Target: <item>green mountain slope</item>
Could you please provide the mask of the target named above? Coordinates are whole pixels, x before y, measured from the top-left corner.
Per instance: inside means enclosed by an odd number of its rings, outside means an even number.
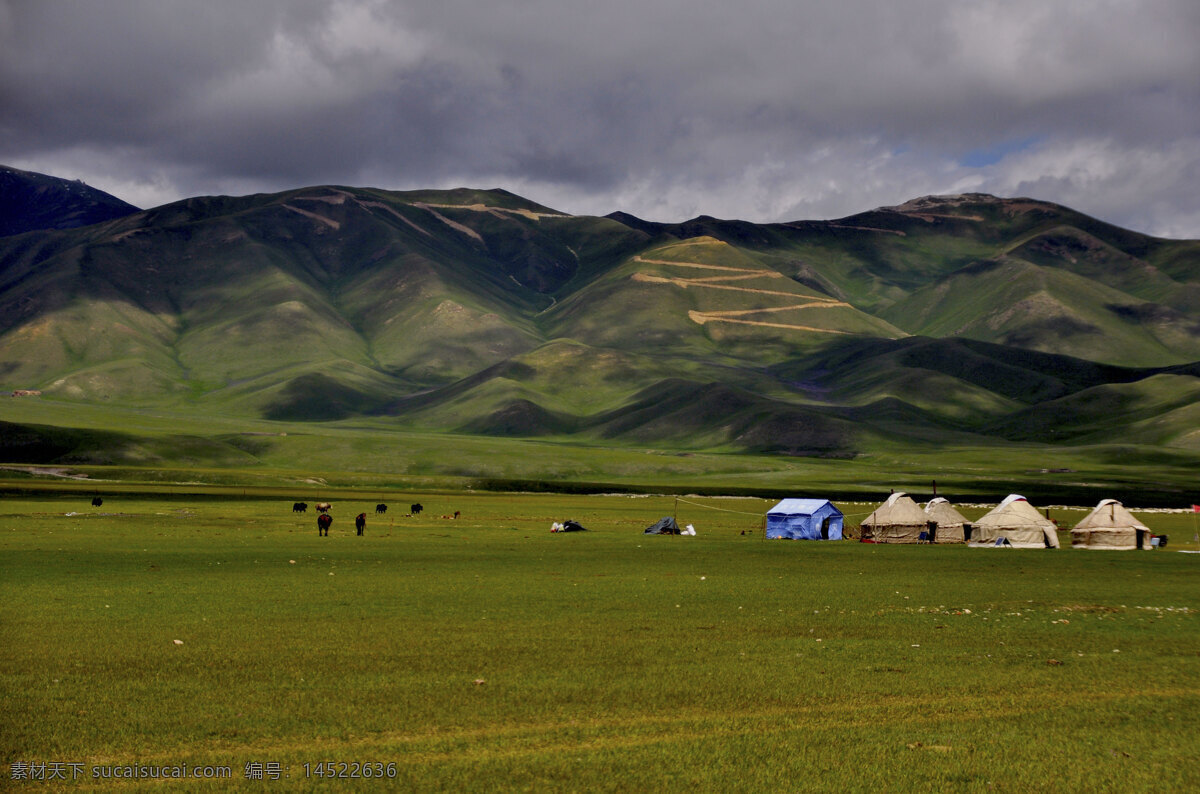
[[[881,314],[912,333],[934,336],[959,336],[1094,360],[1134,365],[1161,365],[1200,358],[1200,323],[1178,311],[1140,299],[1064,268],[1040,266],[1009,256],[999,260],[986,260],[963,268],[933,284],[919,289]]]
[[[1109,225],[1057,205],[1025,199],[1006,200],[979,194],[950,197],[928,197],[830,222],[808,221],[760,226],[703,217],[683,224],[653,224],[618,215],[630,225],[648,233],[688,236],[703,234],[739,246],[779,272],[915,334],[953,335],[1137,366],[1185,362],[1200,358],[1200,246],[1194,241],[1157,240]]]
[[[1107,444],[1109,435],[1127,430],[1130,442],[1191,448],[1200,344],[1200,243],[1150,239],[1045,202],[974,195],[922,199],[834,221],[759,224],[702,217],[680,224],[654,224],[620,213],[604,218],[568,216],[501,190],[391,191],[323,185],[268,195],[194,198],[85,227],[0,237],[0,389],[39,389],[49,399],[259,420],[322,422],[361,418],[408,430],[616,445],[846,457],[905,446],[984,446],[1031,442]]]

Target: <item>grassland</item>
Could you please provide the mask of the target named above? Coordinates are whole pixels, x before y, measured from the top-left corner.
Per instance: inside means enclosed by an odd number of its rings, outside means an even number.
[[[1094,504],[1102,498],[1116,498],[1134,507],[1183,507],[1195,502],[1197,454],[1190,449],[1128,443],[1053,445],[1035,442],[978,444],[978,437],[950,446],[939,433],[922,442],[908,417],[871,409],[881,431],[871,451],[849,459],[751,455],[727,448],[667,448],[610,438],[584,444],[571,436],[525,439],[410,431],[383,417],[320,423],[268,421],[47,400],[12,399],[0,423],[0,488],[80,487],[103,494],[136,483],[173,486],[177,493],[204,492],[198,485],[289,488],[296,498],[319,498],[321,489],[352,488],[370,492],[402,489],[606,491],[731,494],[771,497],[807,494],[839,499],[878,499],[893,489],[925,494],[937,483],[939,493],[958,500],[995,502],[1014,491],[1046,504]],[[67,473],[88,478],[81,484],[55,474]]]
[[[0,501],[0,691],[5,707],[0,749],[6,778],[12,762],[77,762],[87,770],[104,764],[228,764],[241,785],[246,763],[279,763],[291,788],[322,788],[332,781],[305,776],[319,761],[394,763],[392,787],[408,790],[959,790],[1182,791],[1200,787],[1200,597],[1197,556],[1171,553],[1033,552],[763,541],[758,533],[766,500],[689,498],[678,505],[679,518],[699,529],[697,538],[643,537],[641,529],[678,507],[672,498],[392,491],[386,517],[372,512],[380,493],[329,492],[336,521],[330,538],[318,538],[312,517],[291,514],[291,492],[213,488],[208,494],[114,492],[96,509],[79,493],[6,494]],[[1192,537],[1191,514],[1146,512],[1139,517],[1179,548]],[[553,535],[549,523],[570,517],[590,528],[588,533]],[[366,535],[355,537],[350,518],[368,512]],[[1061,524],[1069,527],[1084,511],[1054,509]],[[403,516],[409,500],[426,505],[421,517]],[[867,513],[873,505],[841,504],[850,517]]]

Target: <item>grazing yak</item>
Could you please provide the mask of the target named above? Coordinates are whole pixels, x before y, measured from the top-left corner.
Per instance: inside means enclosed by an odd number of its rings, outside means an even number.
[[[315,504],[315,511],[322,513],[327,513],[331,508],[331,503],[323,502]]]
[[[319,536],[328,536],[329,528],[332,522],[332,517],[326,513],[323,513],[318,516],[317,522],[318,524]]]
[[[419,503],[415,503],[410,506],[410,512],[412,515],[416,515],[420,514],[423,510],[423,506]]]
[[[355,518],[356,534],[359,536],[363,536],[366,522],[366,513],[361,513]]]
[[[375,511],[377,515],[380,514],[386,513],[387,509],[387,505],[382,503],[376,505]]]
[[[102,506],[104,500],[100,497],[94,497],[91,502],[91,506]]]
[[[305,513],[308,507],[307,503],[301,502],[297,502],[293,504],[293,513]]]

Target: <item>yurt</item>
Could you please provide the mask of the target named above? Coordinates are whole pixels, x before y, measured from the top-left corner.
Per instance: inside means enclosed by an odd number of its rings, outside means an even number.
[[[926,542],[930,540],[932,525],[930,519],[920,507],[904,492],[897,492],[890,495],[888,499],[864,520],[861,525],[861,540],[865,542],[886,543],[911,543]]]
[[[928,519],[937,524],[932,536],[933,543],[962,543],[966,541],[971,523],[943,497],[936,497],[926,504],[924,512]]]
[[[1022,495],[1010,494],[994,509],[974,523],[971,541],[972,547],[1060,548],[1055,524],[1043,516]]]
[[[1119,550],[1132,550],[1149,548],[1150,530],[1130,514],[1119,501],[1112,499],[1104,499],[1071,530],[1072,548]]]

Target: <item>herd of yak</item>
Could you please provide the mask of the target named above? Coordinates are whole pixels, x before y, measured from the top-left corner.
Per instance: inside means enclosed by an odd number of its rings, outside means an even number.
[[[332,506],[330,502],[318,502],[314,506],[318,516],[318,528],[319,536],[328,536],[329,529],[333,519],[329,512]],[[366,513],[361,513],[355,518],[356,534],[360,536],[364,535],[366,520]],[[308,502],[294,502],[292,509],[293,513],[306,513],[308,508]],[[408,517],[419,515],[424,509],[420,503],[412,503]],[[385,514],[388,508],[386,504],[382,503],[376,505],[375,511],[376,515]],[[92,499],[91,506],[102,506],[104,500],[98,496]],[[452,515],[442,516],[446,518],[458,519],[461,515],[459,511],[455,511]]]
[[[332,506],[329,502],[320,502],[315,504],[315,510],[320,514],[317,519],[319,536],[327,536],[333,519],[329,512]],[[356,534],[361,537],[364,533],[366,522],[366,513],[361,513],[355,518]],[[306,513],[309,505],[304,502],[297,502],[293,504],[293,513]],[[420,503],[412,503],[408,516],[419,515],[424,509]],[[387,513],[387,504],[381,503],[376,505],[375,511],[377,515]],[[454,514],[454,518],[458,518],[460,514],[457,510]]]

